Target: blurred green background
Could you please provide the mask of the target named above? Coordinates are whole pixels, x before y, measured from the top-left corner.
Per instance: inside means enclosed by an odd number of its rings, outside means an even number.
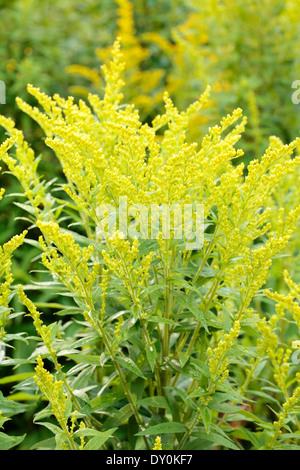
[[[103,84],[100,72],[100,64],[109,58],[110,47],[117,35],[122,37],[126,69],[125,101],[133,101],[140,110],[144,120],[150,120],[162,107],[162,93],[167,88],[179,109],[184,109],[201,94],[207,84],[212,85],[212,109],[194,122],[193,137],[200,137],[207,127],[237,106],[241,107],[249,119],[245,140],[245,149],[256,156],[266,147],[268,136],[274,134],[286,141],[293,139],[298,133],[300,121],[298,108],[291,101],[291,83],[299,77],[299,57],[300,15],[297,0],[201,0],[87,0],[83,1],[71,0],[2,0],[0,4],[1,16],[0,45],[0,79],[5,82],[7,90],[7,104],[1,108],[1,112],[16,119],[17,124],[25,131],[33,144],[38,145],[41,133],[33,133],[33,123],[18,110],[15,103],[16,96],[31,100],[26,91],[27,82],[33,84],[49,94],[58,93],[64,96],[72,95],[78,98],[85,98],[88,91],[101,93]]]

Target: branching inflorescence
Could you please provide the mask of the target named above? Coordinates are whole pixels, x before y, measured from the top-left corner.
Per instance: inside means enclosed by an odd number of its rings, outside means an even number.
[[[51,283],[61,304],[56,313],[67,320],[43,324],[41,314],[20,285],[18,297],[32,317],[40,343],[30,357],[36,363],[34,382],[49,404],[48,412],[37,416],[41,419],[53,414],[59,424],[50,428],[56,435],[55,448],[88,449],[104,448],[193,449],[205,445],[236,449],[251,445],[257,449],[281,447],[282,427],[289,419],[294,430],[300,425],[293,413],[299,396],[298,378],[293,380],[289,361],[291,350],[284,345],[290,340],[283,333],[284,309],[288,309],[295,332],[299,334],[299,287],[285,274],[290,294],[261,291],[268,283],[273,261],[292,247],[299,227],[300,204],[279,203],[276,191],[299,172],[298,139],[287,146],[274,137],[262,158],[251,161],[247,168],[241,162],[244,153],[236,146],[247,123],[240,108],[227,116],[198,143],[187,141],[190,120],[202,110],[209,98],[209,89],[185,111],[179,112],[168,95],[164,94],[165,112],[150,123],[142,123],[133,105],[121,105],[124,67],[120,43],[116,40],[112,52],[113,59],[102,68],[106,83],[104,97],[89,94],[88,103],[58,96],[49,97],[30,84],[27,91],[36,98],[42,110],[18,99],[19,107],[40,124],[46,135],[45,143],[53,150],[61,166],[63,182],[47,181],[39,173],[39,161],[11,120],[1,117],[0,122],[10,136],[0,157],[20,183],[27,201],[23,206],[32,227],[40,231],[41,262],[52,277]],[[265,410],[261,419],[256,416],[254,383],[265,384],[270,381],[280,415],[276,421]],[[2,247],[0,268],[9,272],[11,252],[24,240],[25,233]],[[11,278],[8,273],[1,289],[1,308],[8,309]],[[255,429],[237,428],[234,423],[244,418],[253,422]],[[266,299],[276,302],[276,312],[271,315],[266,307]],[[266,409],[268,395],[261,389],[262,406]],[[286,439],[296,445],[298,440],[295,433]],[[189,246],[192,234],[199,244]],[[43,363],[48,360],[51,371]],[[192,212],[199,205],[201,212]]]

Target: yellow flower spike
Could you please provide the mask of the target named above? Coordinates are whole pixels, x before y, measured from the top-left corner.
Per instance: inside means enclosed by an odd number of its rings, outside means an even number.
[[[121,330],[123,323],[123,316],[121,315],[118,319],[118,321],[117,321],[114,333],[115,339],[114,349],[116,350],[117,349],[120,342],[121,336]]]
[[[131,264],[136,260],[139,253],[138,243],[138,239],[136,237],[133,241],[132,246],[130,250],[130,251],[127,256],[128,256],[128,264]]]
[[[6,334],[5,330],[7,318],[10,312],[9,307],[11,292],[11,286],[13,282],[12,267],[12,257],[13,253],[17,248],[23,244],[27,231],[24,231],[22,234],[14,236],[11,240],[0,247],[0,307],[2,307],[3,312],[1,316],[0,327],[0,339],[4,338]]]
[[[89,80],[95,84],[98,85],[101,80],[101,78],[98,70],[96,69],[91,69],[85,66],[81,65],[69,65],[71,66],[67,66],[65,70],[67,74],[72,74],[79,75]],[[88,91],[85,92],[88,93]]]
[[[103,269],[102,274],[102,278],[100,284],[102,291],[101,295],[101,299],[102,305],[101,304],[100,318],[102,324],[105,316],[105,305],[106,307],[105,300],[109,284],[109,270],[107,269]]]
[[[161,84],[164,73],[163,69],[144,70],[143,61],[149,57],[151,53],[141,42],[142,37],[137,35],[135,30],[133,6],[134,8],[134,2],[127,0],[117,0],[117,30],[115,36],[122,46],[122,61],[126,66],[125,75],[124,73],[125,83],[121,80],[120,85],[126,85],[126,94],[133,103],[142,111],[144,116],[152,112],[153,105],[160,104],[162,96]],[[99,73],[93,69],[88,68],[81,65],[73,65],[67,68],[67,72],[82,76],[89,79],[95,90],[102,92],[103,84]],[[104,72],[106,72],[107,60],[112,54],[115,58],[115,52],[114,47],[108,47],[104,48],[96,48],[96,54],[98,59],[105,63]],[[87,92],[86,87],[76,86],[72,86],[71,91],[76,90],[85,95]],[[100,99],[94,94],[92,98],[95,109],[99,109]],[[159,41],[161,45],[169,44],[168,40],[164,41]],[[110,93],[111,87],[106,90]],[[173,47],[170,43],[169,50]],[[155,42],[158,43],[157,37]],[[120,74],[116,75],[120,78]]]
[[[278,420],[273,422],[274,430],[275,431],[269,444],[269,448],[273,449],[275,445],[278,437],[282,434],[282,430],[281,430],[284,425],[285,421],[299,400],[300,396],[300,386],[298,386],[293,393],[293,395],[287,399],[285,403],[283,405],[283,410],[279,415],[279,416]]]
[[[72,435],[74,432],[74,431],[76,424],[76,420],[78,416],[78,412],[76,409],[72,414],[71,419],[71,423],[69,429],[70,434]]]
[[[85,443],[85,441],[84,436],[81,436],[80,439],[80,443],[79,450],[83,450]],[[84,422],[82,420],[79,425],[79,429],[84,429],[86,427]]]
[[[55,364],[57,371],[61,371],[61,367],[57,360],[56,353],[52,346],[51,342],[50,331],[47,327],[43,322],[41,318],[41,314],[36,308],[32,301],[27,297],[21,285],[18,285],[18,296],[20,301],[25,305],[28,310],[30,316],[32,317],[34,326],[35,326],[37,332],[41,338],[45,345],[47,349]]]
[[[29,200],[33,209],[35,216],[39,218],[42,208],[47,214],[52,206],[53,201],[51,197],[46,197],[46,189],[38,174],[38,167],[39,159],[35,157],[34,151],[30,148],[28,144],[24,139],[23,133],[15,128],[12,120],[0,116],[0,124],[8,133],[11,137],[0,148],[0,157],[6,164],[13,175],[18,179],[22,186],[25,194]],[[6,153],[4,149],[8,150],[13,144],[15,148],[15,156],[13,157]]]
[[[124,95],[119,90],[124,86],[124,82],[121,76],[126,64],[122,62],[123,56],[121,51],[120,38],[118,38],[114,43],[112,50],[112,61],[108,64],[101,67],[106,82],[105,93],[104,99],[102,105],[104,114],[114,112]]]
[[[147,280],[149,279],[150,275],[149,270],[150,272],[151,263],[153,259],[154,254],[152,252],[142,258],[142,264],[138,269],[133,271],[134,274],[137,282],[137,286],[142,287]]]
[[[90,267],[91,258],[95,248],[91,245],[82,249],[75,241],[71,234],[61,231],[59,225],[53,222],[44,222],[38,221],[37,225],[43,233],[44,237],[39,239],[43,250],[42,261],[44,265],[52,274],[56,278],[57,278],[72,291],[74,291],[81,296],[86,297],[88,292],[91,295],[92,290],[100,271],[100,264],[96,262]]]
[[[44,364],[40,355],[37,358],[37,365],[35,368],[36,375],[34,376],[34,380],[36,384],[43,394],[47,399],[51,405],[52,410],[53,414],[64,432],[72,448],[74,449],[76,448],[74,442],[72,438],[72,433],[70,433],[68,428],[67,417],[65,416],[66,410],[66,401],[67,397],[64,391],[63,385],[63,381],[56,381],[51,373],[44,368]]]
[[[5,256],[10,256],[12,253],[14,251],[20,246],[22,245],[26,236],[28,232],[27,230],[24,230],[22,234],[18,235],[16,235],[9,241],[3,245],[3,252]]]
[[[137,40],[135,37],[135,30],[133,16],[133,3],[128,0],[116,0],[118,7],[117,14],[119,15],[118,24],[119,27],[118,36],[121,37],[125,46],[130,46],[133,42],[133,44],[137,42]]]
[[[228,359],[225,357],[228,352],[232,346],[234,342],[239,335],[240,329],[240,325],[239,321],[235,321],[235,322],[229,333],[224,335],[217,345],[214,349],[210,348],[207,349],[208,363],[210,374],[210,381],[208,386],[206,395],[203,398],[204,402],[206,402],[208,398],[215,390],[218,382],[221,383],[225,381],[228,376],[229,372],[228,368]]]
[[[0,145],[0,160],[5,158],[3,157],[7,156],[7,154],[8,150],[13,146],[16,139],[16,138],[17,137],[13,136]],[[4,127],[6,128],[4,129],[14,129],[14,124],[12,120],[4,118],[3,116],[0,116],[0,125]]]
[[[157,436],[155,440],[155,444],[154,445],[153,450],[162,450],[162,448],[161,437],[159,436]]]
[[[284,316],[284,312],[280,310],[280,313],[271,317],[268,321],[264,318],[257,322],[256,326],[261,336],[259,337],[257,342],[258,350],[261,356],[266,355],[270,357],[274,372],[274,379],[278,386],[285,396],[287,396],[287,392],[286,379],[287,379],[290,367],[288,362],[291,354],[290,348],[285,350],[279,346],[279,340],[275,331],[279,320]]]
[[[71,234],[61,232],[58,224],[51,222],[42,222],[38,221],[37,226],[42,232],[46,236],[55,244],[60,251],[64,254],[68,253],[68,257],[73,264],[77,266],[81,257],[80,247],[76,244]]]

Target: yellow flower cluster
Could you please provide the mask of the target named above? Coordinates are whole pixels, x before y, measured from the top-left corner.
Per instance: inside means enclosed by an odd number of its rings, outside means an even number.
[[[44,364],[40,355],[37,358],[37,365],[35,368],[36,375],[34,377],[34,381],[51,405],[52,412],[60,426],[64,434],[64,441],[61,445],[63,449],[67,449],[69,445],[71,449],[76,450],[76,446],[73,437],[76,415],[71,418],[71,426],[68,425],[67,406],[67,395],[64,390],[64,383],[60,380],[55,380],[52,374],[44,368]]]
[[[298,385],[291,397],[288,398],[283,405],[283,411],[279,415],[278,420],[273,423],[275,431],[269,444],[270,449],[274,448],[277,439],[282,433],[281,429],[286,423],[293,409],[299,400],[300,396],[300,386]],[[300,374],[297,373],[298,384],[300,380]]]
[[[121,330],[123,323],[123,316],[121,315],[118,320],[116,324],[116,325],[114,333],[114,342],[113,346],[115,352],[116,351],[120,342],[121,338]]]
[[[57,360],[56,353],[52,346],[51,332],[51,328],[44,325],[41,319],[41,314],[36,308],[32,301],[27,297],[21,285],[19,285],[18,289],[18,293],[19,299],[27,308],[29,313],[33,320],[33,323],[35,327],[37,332],[41,338],[49,353],[53,361],[58,372],[60,371],[61,367]]]
[[[44,364],[40,355],[37,360],[37,365],[35,369],[36,374],[34,378],[36,383],[41,391],[45,395],[52,406],[52,410],[54,415],[61,426],[64,430],[67,426],[67,419],[65,415],[66,409],[66,399],[67,397],[63,389],[63,381],[55,381],[51,373],[44,368]]]
[[[12,254],[17,248],[23,244],[27,231],[24,231],[21,235],[17,235],[13,237],[10,241],[4,244],[2,248],[0,245],[0,306],[1,310],[0,323],[0,340],[5,336],[5,331],[6,321],[10,311],[9,309],[9,305],[11,293],[11,286],[13,282],[12,267]]]
[[[138,247],[138,239],[134,238],[132,245],[130,244],[129,240],[125,240],[123,234],[117,231],[115,235],[107,240],[108,247],[111,251],[112,255],[107,251],[103,250],[102,253],[103,259],[105,264],[109,270],[113,271],[116,276],[122,279],[131,296],[134,303],[139,304],[139,293],[142,287],[146,285],[146,283],[149,278],[149,272],[152,260],[153,260],[153,251],[142,257],[141,263],[138,259],[139,250]],[[135,265],[138,261],[142,264],[135,269]]]
[[[123,83],[120,75],[124,67],[121,55],[119,42],[117,40],[112,51],[113,59],[104,69],[106,84],[104,96],[102,100],[97,95],[89,95],[89,100],[94,112],[81,100],[77,106],[71,98],[64,100],[56,95],[51,99],[32,86],[28,86],[28,91],[34,95],[44,109],[44,113],[18,99],[19,106],[43,127],[47,136],[46,142],[55,152],[62,165],[67,181],[63,188],[68,195],[74,202],[84,224],[90,225],[91,220],[96,228],[103,222],[104,214],[99,210],[100,205],[110,204],[118,211],[120,198],[126,197],[129,205],[167,204],[171,207],[175,204],[182,205],[196,201],[202,202],[204,193],[205,214],[209,213],[216,201],[220,202],[220,214],[226,207],[226,198],[232,197],[233,183],[240,178],[243,170],[241,165],[238,170],[233,170],[232,160],[242,155],[242,151],[234,149],[246,122],[245,117],[240,124],[235,124],[243,116],[240,108],[223,119],[219,126],[212,127],[208,136],[204,138],[200,150],[195,143],[187,144],[186,137],[189,120],[203,109],[208,100],[209,88],[205,91],[199,99],[188,107],[187,111],[179,113],[166,92],[165,97],[165,114],[158,116],[153,120],[152,127],[147,124],[141,124],[137,111],[131,106],[119,107],[122,96],[120,89]],[[162,126],[168,126],[161,138],[158,134]],[[89,237],[94,236],[90,230]],[[221,178],[221,184],[216,183]]]
[[[256,326],[261,336],[260,337],[257,342],[258,350],[261,358],[265,353],[270,359],[273,367],[274,379],[280,389],[286,398],[288,395],[287,387],[286,383],[290,368],[290,366],[288,362],[292,351],[279,346],[279,340],[277,335],[275,332],[278,321],[282,318],[283,314],[272,315],[269,321],[264,318],[259,321]]]
[[[14,158],[5,152],[0,152],[0,159],[5,163],[12,174],[18,179],[22,186],[25,195],[30,202],[32,209],[28,208],[28,212],[32,213],[37,217],[42,208],[46,213],[51,209],[52,203],[52,198],[46,193],[46,189],[37,172],[39,162],[39,158],[35,158],[34,151],[29,147],[28,143],[24,140],[24,136],[22,132],[14,127],[15,125],[12,119],[0,116],[0,125],[6,130],[10,137],[3,145],[3,148],[7,147],[8,150],[13,144],[16,150]]]
[[[155,440],[155,444],[154,445],[153,450],[162,450],[162,448],[161,437],[159,436],[157,436]]]
[[[267,297],[268,297],[276,302],[276,310],[280,316],[283,316],[285,311],[289,311],[298,328],[300,329],[300,307],[299,302],[300,294],[298,285],[292,281],[287,271],[284,271],[284,278],[290,290],[289,294],[280,294],[277,292],[272,292],[268,290],[264,291]]]
[[[238,338],[240,331],[240,324],[237,320],[228,334],[225,334],[214,349],[208,348],[207,351],[207,355],[209,359],[208,363],[210,374],[210,381],[205,398],[205,402],[209,399],[209,395],[213,393],[217,387],[217,383],[223,383],[229,375],[228,365],[229,361],[226,355],[233,345],[235,340]]]
[[[246,179],[241,180],[242,167],[238,166],[232,173],[235,179],[235,183],[229,182],[227,176],[224,180],[231,193],[222,203],[217,204],[221,209],[218,228],[219,240],[222,244],[219,249],[222,254],[222,267],[226,266],[225,283],[229,285],[236,284],[243,298],[238,314],[240,317],[248,307],[251,300],[256,293],[266,282],[273,259],[276,255],[284,250],[296,229],[300,213],[300,205],[286,212],[284,225],[280,222],[282,213],[278,207],[268,207],[267,202],[272,206],[271,198],[279,181],[295,171],[299,165],[299,157],[293,158],[293,153],[299,143],[298,138],[288,146],[282,145],[275,149],[269,147],[260,161],[256,160],[251,162],[248,166]],[[262,246],[253,247],[255,240],[259,240],[263,236],[269,238]],[[217,190],[221,192],[223,199],[222,183],[223,177]],[[231,260],[234,255],[236,262],[232,265]],[[277,218],[275,221],[275,213],[277,213]]]
[[[286,399],[289,398],[287,380],[290,369],[289,359],[292,351],[288,348],[279,347],[279,339],[276,333],[279,321],[287,320],[287,313],[288,311],[300,332],[300,307],[299,303],[300,295],[300,287],[291,278],[288,272],[284,270],[283,277],[289,289],[288,294],[282,294],[278,292],[272,292],[266,289],[264,292],[267,297],[275,301],[276,313],[268,321],[264,318],[257,323],[257,328],[261,335],[257,342],[260,355],[267,354],[271,361],[274,371],[274,378],[278,386],[283,393]]]
[[[100,263],[94,262],[90,270],[90,261],[95,248],[91,245],[82,249],[75,241],[73,237],[70,233],[63,233],[60,229],[59,225],[53,222],[37,222],[37,225],[43,233],[44,237],[40,237],[39,241],[44,252],[42,255],[42,262],[62,283],[72,289],[73,285],[79,295],[85,296],[86,292],[90,292],[100,271]]]

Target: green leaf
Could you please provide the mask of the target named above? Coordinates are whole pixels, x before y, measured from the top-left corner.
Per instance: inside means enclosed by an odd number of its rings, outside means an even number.
[[[187,397],[186,393],[182,390],[180,388],[171,386],[167,386],[166,389],[172,391],[170,392],[174,392],[180,397],[181,401],[185,403],[187,399]]]
[[[74,433],[74,437],[81,437],[79,436],[88,437],[92,437],[87,443],[84,447],[84,450],[100,450],[103,445],[112,435],[117,429],[118,428],[113,428],[103,432],[93,429],[84,428],[79,430]]]
[[[52,409],[52,405],[49,403],[46,407],[36,414],[33,419],[33,422],[35,422],[41,419],[43,419],[52,415],[53,414]]]
[[[96,344],[98,341],[99,343],[99,335],[97,334],[93,334],[84,337],[73,343],[72,347],[75,349],[79,347],[88,346],[90,346]]]
[[[30,205],[17,202],[14,201],[13,203],[17,206],[21,208],[23,210],[33,215],[35,215],[34,208]]]
[[[17,403],[10,399],[4,397],[1,391],[0,392],[0,409],[3,414],[7,417],[10,417],[20,413],[22,413],[28,410],[31,406],[32,405]]]
[[[119,427],[123,425],[124,423],[128,423],[129,418],[133,415],[133,411],[131,406],[130,403],[129,403],[119,410],[115,410],[113,416],[111,416],[103,423],[106,427],[110,429],[111,427],[112,426]]]
[[[5,422],[10,420],[11,419],[4,416],[1,416],[1,413],[0,415],[0,428],[3,428],[3,425]]]
[[[160,293],[156,291],[161,291],[163,290],[161,285],[157,284],[154,285],[150,286],[142,290],[139,296],[142,300],[146,298],[148,296],[154,293],[157,293],[156,295],[158,295]]]
[[[142,373],[138,366],[128,357],[122,357],[124,358],[118,357],[116,359],[119,364],[123,367],[132,372],[138,376],[145,379],[145,377]]]
[[[157,354],[156,349],[154,345],[148,346],[146,343],[145,347],[146,355],[150,366],[152,371],[154,370]]]
[[[300,433],[298,432],[293,433],[289,432],[290,433],[285,433],[281,434],[279,438],[281,439],[279,440],[290,439],[298,439],[299,441],[300,437]]]
[[[148,397],[141,400],[138,403],[139,406],[148,406],[160,408],[169,409],[169,405],[167,400],[166,397],[160,396],[156,396],[152,397]]]
[[[180,401],[176,399],[173,393],[171,393],[171,391],[165,387],[164,389],[166,394],[167,402],[168,400],[169,407],[172,417],[172,421],[175,422],[180,422],[181,418],[180,407]],[[188,406],[188,404],[186,401],[186,405]]]
[[[5,384],[13,382],[18,382],[30,377],[31,377],[36,374],[33,372],[29,372],[25,373],[17,374],[5,377],[0,379],[0,384]]]
[[[7,450],[12,448],[20,444],[24,439],[26,435],[27,434],[25,434],[21,436],[10,436],[4,433],[0,432],[0,450]]]
[[[186,432],[187,428],[184,424],[177,422],[165,422],[167,423],[162,423],[157,425],[151,426],[145,430],[140,432],[136,434],[137,436],[150,435],[154,435],[167,434],[165,433],[172,434]]]
[[[252,444],[255,450],[258,450],[262,448],[262,445],[256,434],[245,427],[241,427],[237,429],[232,433],[234,437],[245,440],[249,440]]]
[[[22,337],[27,334],[24,332],[25,333],[20,332],[22,333],[10,334],[6,334],[4,340],[6,342],[10,342],[15,340],[25,342],[27,345],[28,343],[28,339],[26,335],[26,337]],[[8,363],[6,362],[5,362],[6,364]]]
[[[36,424],[41,425],[45,427],[51,431],[54,435],[59,435],[65,432],[58,426],[48,422],[36,422]]]
[[[296,445],[290,444],[288,445],[279,445],[274,448],[274,450],[300,450],[300,445]]]
[[[177,292],[178,291],[172,291],[173,294],[176,298],[177,303],[192,313],[196,320],[201,322],[206,331],[209,333],[209,332],[206,320],[200,307],[194,298],[190,296],[186,296],[185,294]]]
[[[218,271],[209,267],[204,266],[201,271],[200,273],[200,277],[209,277],[207,278],[215,277],[218,272]]]
[[[31,448],[30,446],[30,450],[37,450],[35,449],[42,450],[55,450],[56,446],[55,438],[53,437],[37,442]]]
[[[186,363],[187,363],[190,358],[190,355],[183,352],[179,352],[178,355],[179,360],[182,368],[183,367],[184,367]]]
[[[147,319],[148,322],[152,322],[164,324],[168,324],[176,326],[180,324],[179,323],[174,321],[174,320],[169,319],[152,315],[154,316],[152,316],[148,318]]]
[[[273,429],[273,425],[264,421],[261,419],[256,415],[248,411],[244,410],[238,410],[236,415],[232,415],[230,419],[236,420],[240,420],[241,418],[250,422],[253,422],[259,424],[262,428],[266,429],[271,430]]]
[[[23,392],[17,392],[17,393],[10,395],[10,400],[25,401],[36,401],[40,400],[41,395],[35,394],[31,394]]]
[[[80,354],[76,354],[70,353],[72,354],[65,354],[65,356],[73,360],[78,363],[83,364],[89,364],[96,365],[100,365],[100,356],[96,355]]]
[[[55,434],[56,450],[61,450],[63,445],[64,444],[66,443],[68,439],[66,434],[61,430],[59,430],[61,431]]]
[[[231,440],[230,439],[219,434],[214,432],[210,432],[210,434],[206,434],[208,433],[204,431],[196,431],[191,434],[197,437],[213,443],[213,444],[228,448],[234,450],[240,450],[240,448]]]
[[[201,405],[200,407],[200,411],[201,417],[207,433],[209,434],[210,432],[210,428],[212,420],[212,415],[211,411],[208,407],[208,406]]]
[[[100,396],[93,399],[86,405],[82,408],[81,413],[86,413],[97,412],[103,410],[111,405],[116,403],[124,398],[124,395],[119,393],[110,392]]]
[[[39,249],[40,250],[41,250],[41,246],[39,242],[36,240],[29,239],[25,238],[24,241],[24,243],[26,243]]]

